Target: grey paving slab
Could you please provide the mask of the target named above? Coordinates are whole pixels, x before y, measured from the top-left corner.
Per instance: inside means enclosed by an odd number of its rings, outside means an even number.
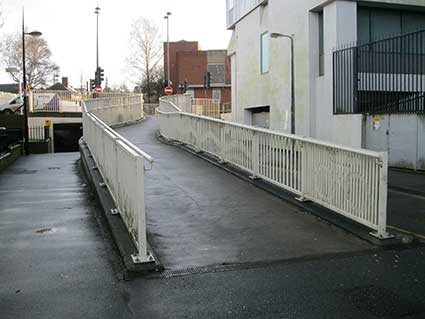
[[[110,245],[105,242],[96,222],[94,204],[88,199],[87,189],[78,174],[76,162],[79,158],[79,153],[35,155],[19,159],[17,163],[0,174],[0,318],[131,318],[130,313],[122,294],[121,284],[117,280],[109,260],[111,256]]]
[[[390,169],[389,174],[388,210],[388,224],[397,228],[403,230],[419,235],[423,239],[425,239],[425,172],[415,172],[406,170]]]
[[[260,189],[241,180],[215,166],[176,147],[160,143],[156,137],[159,123],[157,118],[151,117],[142,123],[118,129],[118,131],[155,158],[155,162],[152,170],[146,173],[146,195],[148,222],[151,243],[166,268],[171,269],[227,263],[243,263],[287,259],[332,253],[349,252],[370,249],[370,245],[336,227],[329,225]]]
[[[410,192],[419,194],[425,197],[425,172],[416,172],[405,170],[393,169],[389,169],[389,186],[398,189]]]

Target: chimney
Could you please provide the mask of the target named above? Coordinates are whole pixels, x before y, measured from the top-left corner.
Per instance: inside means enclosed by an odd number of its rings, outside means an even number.
[[[68,88],[68,77],[62,77],[62,85],[67,88]]]

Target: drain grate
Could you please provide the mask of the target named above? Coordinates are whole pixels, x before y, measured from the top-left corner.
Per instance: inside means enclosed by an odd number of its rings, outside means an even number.
[[[18,169],[17,169],[8,169],[4,171],[4,175],[26,175],[33,174],[37,172],[37,170]]]
[[[379,318],[387,319],[398,318],[425,313],[425,309],[421,305],[415,304],[386,289],[385,288],[373,286],[359,287],[348,291],[348,298],[356,307],[369,313]]]

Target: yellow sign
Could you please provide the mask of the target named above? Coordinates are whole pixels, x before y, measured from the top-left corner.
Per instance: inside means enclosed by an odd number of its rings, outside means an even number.
[[[381,120],[381,116],[379,115],[374,115],[374,121],[375,123],[379,123]]]
[[[52,123],[51,124],[51,120],[45,120],[44,125],[46,127],[51,127]]]

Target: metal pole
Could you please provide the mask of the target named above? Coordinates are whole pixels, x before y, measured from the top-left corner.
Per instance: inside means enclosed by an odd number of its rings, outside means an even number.
[[[96,69],[100,68],[99,67],[99,40],[98,36],[99,32],[99,12],[100,8],[98,7],[96,7],[96,11],[95,12],[97,17],[96,22]]]
[[[29,135],[28,114],[28,108],[27,93],[26,72],[26,66],[25,55],[26,57],[25,48],[25,28],[24,11],[24,7],[22,10],[22,45],[23,67],[23,88],[24,110],[24,130],[23,134],[24,140],[24,153],[25,155],[29,155]]]
[[[294,52],[294,38],[290,36],[291,46],[291,133],[295,135],[295,68],[294,57],[295,59]]]
[[[167,14],[167,74],[168,86],[170,86],[170,51],[169,34],[169,19],[170,15]]]

